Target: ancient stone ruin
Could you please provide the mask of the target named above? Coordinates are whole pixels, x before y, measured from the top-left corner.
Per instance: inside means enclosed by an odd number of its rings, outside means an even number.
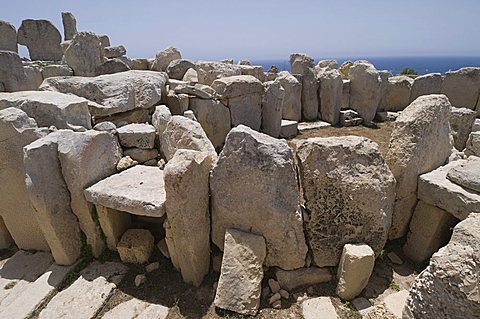
[[[306,54],[295,53],[290,56],[291,72],[251,65],[249,61],[190,61],[173,46],[158,52],[153,59],[130,59],[124,45],[111,46],[108,36],[78,30],[74,14],[65,12],[63,16],[63,34],[48,20],[24,20],[18,30],[8,22],[0,21],[0,249],[0,318],[175,318],[185,305],[168,301],[172,286],[179,285],[192,305],[204,299],[212,319],[235,313],[266,318],[347,318],[349,311],[366,318],[480,318],[480,68],[468,67],[442,74],[396,77],[366,61],[347,62],[339,66],[331,59],[316,63]],[[21,59],[17,52],[18,44],[27,46],[30,59]],[[157,278],[160,274],[168,278],[167,284]],[[127,300],[119,298],[129,291]]]

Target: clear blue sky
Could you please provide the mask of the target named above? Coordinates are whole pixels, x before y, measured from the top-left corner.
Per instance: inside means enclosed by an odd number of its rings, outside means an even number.
[[[64,35],[60,11],[71,11],[76,16],[79,30],[109,35],[113,45],[122,44],[127,48],[127,55],[131,57],[153,57],[157,51],[171,45],[178,46],[184,58],[197,59],[247,58],[252,60],[271,59],[287,59],[291,52],[304,52],[315,57],[432,55],[447,55],[480,56],[480,0],[321,0],[317,1],[297,0],[184,0],[169,1],[125,0],[108,1],[98,0],[18,0],[14,1],[2,0],[0,18],[10,22],[18,28],[24,18],[50,19]]]

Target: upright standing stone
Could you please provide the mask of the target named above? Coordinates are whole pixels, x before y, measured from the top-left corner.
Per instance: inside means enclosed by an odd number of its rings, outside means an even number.
[[[99,37],[90,32],[79,32],[74,36],[65,52],[65,61],[74,71],[74,76],[97,76],[97,68],[104,62],[103,60],[104,54]]]
[[[152,65],[151,70],[155,71],[166,72],[169,65],[172,61],[177,60],[182,58],[180,52],[176,47],[170,46],[162,51],[158,52]]]
[[[338,265],[344,245],[353,242],[362,242],[368,244],[378,255],[384,247],[390,226],[395,192],[395,180],[378,149],[378,145],[367,138],[354,136],[318,138],[309,138],[298,147],[297,152],[299,171],[305,205],[309,218],[306,224],[306,233],[313,256],[313,263],[320,267]]]
[[[478,318],[480,313],[479,284],[479,274],[480,262],[478,257],[480,253],[480,214],[474,213],[454,227],[453,235],[449,243],[432,256],[429,266],[415,279],[403,311],[403,318],[413,319],[444,318]]]
[[[469,136],[472,130],[472,127],[476,118],[476,112],[467,108],[462,108],[452,107],[449,121],[454,142],[454,146],[457,150],[462,151],[465,147]]]
[[[452,106],[459,107],[464,107],[475,110],[480,92],[480,67],[465,67],[456,71],[446,72],[442,85],[442,94],[445,94],[448,98]]]
[[[388,78],[388,82],[386,96],[386,111],[401,111],[407,107],[410,103],[411,90],[414,80],[407,76],[396,76]]]
[[[14,52],[6,51],[0,51],[0,87],[4,87],[1,91],[7,92],[24,91],[22,90],[37,89],[30,85],[29,85],[26,73],[21,60],[18,54]]]
[[[70,12],[63,12],[61,13],[62,17],[62,21],[64,29],[64,39],[65,41],[72,40],[75,35],[77,32],[77,22],[75,16]]]
[[[285,96],[282,105],[282,118],[288,120],[297,121],[297,122],[301,120],[301,106],[302,86],[301,82],[287,71],[283,71],[279,73],[277,78],[281,85],[285,91]]]
[[[225,229],[234,228],[263,235],[266,241],[268,253],[264,263],[268,266],[278,266],[287,270],[303,267],[307,248],[305,241],[302,216],[298,204],[299,194],[292,151],[286,141],[273,138],[241,125],[231,130],[227,137],[226,143],[212,172],[210,183],[212,202],[212,241],[223,250]]]
[[[315,74],[313,59],[305,54],[300,54],[294,53],[290,57],[291,70],[292,74],[298,74],[302,75],[303,82],[302,83],[302,96],[301,100],[302,106],[302,118],[308,121],[312,121],[318,119],[318,109],[319,107],[317,89],[318,91],[318,83]]]
[[[414,80],[411,90],[410,103],[412,102],[420,96],[434,94],[440,94],[442,87],[442,75],[439,73],[431,73],[433,74],[428,74],[416,77]]]
[[[389,147],[386,157],[386,161],[397,181],[397,189],[392,224],[389,234],[390,239],[400,238],[407,232],[408,224],[417,200],[417,179],[419,175],[431,171],[444,164],[450,155],[452,147],[450,140],[450,127],[449,122],[451,106],[445,95],[429,95],[420,97],[410,104],[396,119],[392,133]]]
[[[71,265],[80,257],[81,241],[79,224],[76,217],[73,213],[70,205],[71,201],[71,197],[63,176],[61,164],[58,158],[58,144],[61,139],[73,133],[74,132],[62,130],[50,134],[26,146],[24,158],[26,176],[29,198],[35,210],[35,215],[49,245],[56,263],[63,265]],[[48,170],[44,169],[48,166]]]
[[[216,307],[237,312],[246,315],[255,315],[259,309],[262,286],[263,272],[262,265],[266,255],[266,250],[265,239],[261,236],[232,229],[227,229],[225,235],[224,251],[220,276],[216,292],[214,303]]]
[[[63,53],[60,45],[61,41],[61,37],[60,33],[54,25],[49,20],[36,20],[29,19],[23,20],[19,30],[18,28],[17,40],[19,44],[27,46],[31,60],[37,60],[58,61],[62,60]]]
[[[380,87],[380,96],[379,103],[377,107],[377,112],[384,112],[387,108],[387,93],[389,78],[390,74],[389,71],[384,70],[380,70],[379,73],[380,78],[381,82]]]
[[[350,69],[349,73],[350,81],[350,108],[358,112],[363,119],[368,122],[372,121],[375,116],[381,97],[381,79],[379,73],[372,64],[364,61],[356,61]]]
[[[170,111],[167,106],[163,105],[155,106],[155,110],[152,116],[152,124],[155,128],[158,135],[160,137],[162,136],[168,122],[172,117],[172,115]]]
[[[262,100],[262,122],[261,131],[273,137],[278,138],[280,134],[282,118],[282,107],[283,101],[285,94],[285,90],[281,86],[280,81],[270,81],[264,83],[265,89],[265,94]]]
[[[320,118],[323,120],[330,123],[334,125],[338,124],[340,116],[342,94],[343,88],[343,81],[341,76],[338,70],[334,69],[324,70],[318,73],[319,83]]]
[[[213,165],[212,159],[208,154],[192,150],[185,150],[181,149],[176,152],[174,156],[165,166],[164,173],[166,200],[166,213],[169,226],[166,230],[166,241],[173,265],[181,272],[184,281],[198,287],[202,282],[204,277],[208,272],[210,264],[210,224],[209,201],[209,174]]]
[[[0,20],[0,50],[10,51],[18,53],[17,42],[17,32],[14,26],[8,22]]]
[[[27,114],[16,108],[8,108],[0,111],[0,161],[1,165],[0,174],[0,180],[3,181],[0,185],[0,213],[6,226],[14,240],[18,248],[29,250],[50,250],[45,238],[35,216],[36,214],[28,199],[27,187],[25,181],[25,168],[23,164],[23,147],[47,134],[46,130],[38,129],[35,121],[27,116]]]

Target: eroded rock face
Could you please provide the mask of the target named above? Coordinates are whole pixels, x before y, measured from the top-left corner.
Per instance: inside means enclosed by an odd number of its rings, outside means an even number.
[[[411,90],[414,80],[407,76],[397,76],[388,78],[388,82],[386,96],[386,110],[391,111],[400,111],[404,109],[408,106],[410,102]]]
[[[209,174],[213,165],[212,160],[208,153],[203,153],[196,151],[182,149],[177,151],[173,157],[165,166],[164,173],[166,200],[166,211],[168,223],[166,230],[166,241],[173,265],[180,271],[185,282],[198,286],[202,283],[204,277],[208,272],[210,264],[210,223],[209,200]]]
[[[309,219],[306,224],[307,238],[313,254],[313,263],[319,267],[328,266],[336,266],[339,262],[343,247],[346,243],[359,242],[368,244],[378,256],[386,241],[388,230],[390,226],[395,192],[395,179],[383,159],[378,149],[378,145],[367,138],[352,136],[325,138],[311,138],[302,143],[297,150],[297,155],[304,200]]]
[[[478,132],[472,132],[469,137],[466,144],[465,153],[467,155],[474,155],[480,157],[480,131]]]
[[[64,40],[67,41],[73,39],[73,38],[77,32],[77,22],[75,16],[70,12],[63,12],[61,13],[62,17],[62,21],[64,29]]]
[[[14,26],[8,22],[0,20],[0,50],[10,51],[14,52],[18,52],[17,43],[17,32]]]
[[[261,290],[261,284],[263,277],[263,270],[262,265],[266,255],[266,248],[265,239],[261,236],[232,229],[227,229],[225,234],[224,253],[222,263],[221,273],[214,301],[215,306],[242,314],[249,315],[256,315],[260,304]]]
[[[462,68],[456,71],[446,72],[442,85],[442,94],[445,94],[448,98],[453,107],[464,107],[475,110],[480,92],[480,68],[470,67],[465,68]]]
[[[99,37],[90,32],[79,32],[74,36],[65,52],[65,60],[69,66],[73,69],[76,76],[97,76],[97,69],[103,62],[104,54]]]
[[[45,79],[39,90],[50,91],[54,91],[73,94],[83,97],[90,101],[89,105],[90,113],[94,116],[106,116],[133,110],[136,109],[147,109],[159,103],[165,88],[166,79],[166,75],[162,73],[150,71],[132,71],[94,77],[58,77]]]
[[[63,53],[60,45],[61,41],[61,37],[60,33],[54,25],[49,20],[40,20],[26,19],[28,20],[23,20],[17,34],[17,40],[19,44],[27,46],[31,60],[35,60],[58,61],[62,60]]]
[[[388,238],[393,239],[401,237],[405,234],[417,200],[417,179],[419,175],[431,171],[444,164],[450,155],[452,147],[450,140],[450,127],[449,122],[451,106],[445,95],[431,95],[420,97],[410,104],[397,118],[394,125],[386,158],[388,164],[397,181],[396,196],[392,224]]]
[[[282,106],[282,118],[288,120],[296,121],[300,121],[301,117],[301,106],[302,86],[301,82],[287,71],[283,71],[279,73],[277,78],[285,92],[285,95]]]
[[[350,88],[350,108],[351,108],[358,112],[363,119],[368,122],[372,121],[374,117],[381,98],[381,79],[378,72],[372,64],[364,61],[357,61],[349,68]]]
[[[292,151],[284,140],[278,140],[267,135],[254,131],[246,126],[240,125],[229,132],[223,151],[220,155],[217,163],[212,172],[210,183],[212,202],[212,241],[223,250],[225,229],[234,228],[263,235],[265,238],[268,252],[264,263],[269,266],[278,266],[284,269],[295,269],[303,266],[307,248],[303,231],[303,222],[298,203],[299,196]]]
[[[478,281],[480,262],[479,258],[480,250],[480,234],[478,230],[480,226],[480,213],[474,213],[455,227],[450,242],[431,257],[429,266],[417,277],[410,291],[403,313],[403,318],[476,318],[480,312],[480,299]]]
[[[30,89],[32,90],[37,88],[30,84],[29,85],[26,73],[21,60],[19,56],[16,52],[6,51],[0,51],[0,86],[4,92],[10,92],[21,91]]]
[[[171,61],[166,69],[166,71],[170,79],[173,79],[182,80],[186,72],[190,69],[195,69],[195,65],[192,61],[184,59],[179,59]]]
[[[304,54],[294,53],[290,57],[291,70],[292,74],[298,74],[302,75],[302,95],[301,99],[302,107],[302,116],[303,120],[312,121],[318,118],[318,97],[317,92],[318,88],[318,84],[312,58]]]
[[[163,72],[167,71],[167,68],[172,61],[177,60],[182,58],[181,55],[180,51],[176,48],[172,46],[169,47],[157,53],[154,61],[150,70]]]

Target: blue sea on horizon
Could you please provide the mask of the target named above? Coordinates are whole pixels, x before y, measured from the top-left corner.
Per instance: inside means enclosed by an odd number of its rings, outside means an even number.
[[[449,56],[433,56],[429,57],[425,56],[413,57],[415,56],[397,57],[358,57],[322,58],[315,59],[316,64],[319,60],[336,59],[339,66],[344,62],[348,60],[352,61],[361,60],[367,60],[374,64],[378,70],[388,70],[393,76],[399,73],[406,67],[414,68],[418,74],[437,73],[444,73],[451,70],[457,70],[463,67],[471,66],[474,67],[480,67],[480,56],[473,57]],[[281,70],[285,70],[290,71],[290,64],[288,60],[252,60],[252,65],[262,65],[267,72],[271,65],[275,65]]]

